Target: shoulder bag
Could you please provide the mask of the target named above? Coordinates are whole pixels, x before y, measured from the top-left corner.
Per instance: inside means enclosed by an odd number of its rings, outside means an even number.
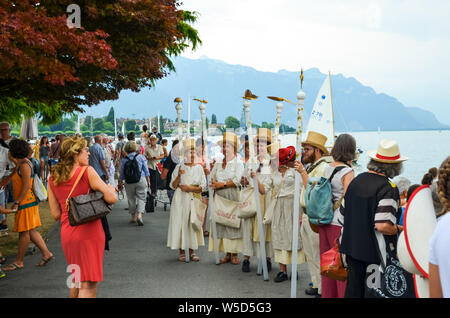
[[[87,167],[83,167],[76,180],[66,200],[66,208],[68,212],[68,216],[70,225],[73,226],[81,225],[104,217],[111,212],[112,208],[108,203],[104,200],[102,192],[93,192],[88,194],[82,195],[75,197],[71,197],[72,192],[73,192],[87,168]]]

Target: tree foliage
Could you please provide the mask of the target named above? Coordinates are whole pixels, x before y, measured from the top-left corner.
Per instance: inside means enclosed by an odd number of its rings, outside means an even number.
[[[19,121],[22,114],[32,115],[39,113],[45,123],[57,122],[63,113],[81,112],[84,105],[93,106],[105,100],[117,99],[121,90],[128,89],[136,92],[145,87],[153,86],[156,80],[163,78],[174,68],[171,58],[180,54],[189,47],[195,48],[201,43],[197,31],[190,25],[198,19],[195,13],[179,10],[180,3],[176,0],[142,0],[138,1],[120,0],[80,0],[76,2],[81,7],[81,29],[67,27],[65,10],[72,0],[17,0],[13,2],[6,0],[0,0],[0,118],[15,122]],[[10,104],[19,106],[11,111]]]
[[[211,119],[211,124],[217,124],[217,118],[215,114],[212,114]]]
[[[231,128],[236,129],[240,127],[240,121],[236,118],[232,116],[228,116],[225,120],[226,129],[227,128]]]

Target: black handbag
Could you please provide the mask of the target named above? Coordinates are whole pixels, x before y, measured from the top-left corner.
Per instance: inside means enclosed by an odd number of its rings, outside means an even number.
[[[375,244],[381,263],[374,272],[367,274],[365,282],[366,284],[366,293],[377,298],[416,298],[415,293],[414,282],[412,274],[404,270],[397,257],[397,236],[386,236],[380,233],[377,235],[373,229],[373,235],[375,239]],[[379,274],[379,279],[378,284],[372,279]],[[383,248],[383,241],[385,249],[380,248],[380,243]]]
[[[102,192],[93,192],[88,194],[82,195],[75,197],[70,197],[87,168],[87,167],[83,167],[76,180],[66,200],[66,208],[68,212],[69,223],[71,226],[75,226],[83,224],[100,219],[104,217],[111,212],[112,208],[108,203],[104,200]]]
[[[154,197],[147,191],[146,201],[145,208],[145,209],[147,213],[151,212],[150,213],[154,212],[155,203],[154,202]]]

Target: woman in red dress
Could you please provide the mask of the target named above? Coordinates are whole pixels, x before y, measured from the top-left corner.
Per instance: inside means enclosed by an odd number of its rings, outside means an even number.
[[[65,140],[61,146],[59,163],[53,167],[49,182],[48,196],[51,212],[54,218],[61,221],[61,243],[68,264],[73,272],[74,282],[71,287],[70,298],[81,298],[96,297],[98,282],[103,281],[103,259],[105,244],[105,234],[100,219],[82,225],[70,226],[66,206],[66,200],[83,166],[89,166],[89,156],[86,140],[79,137],[72,137]],[[103,193],[105,201],[113,205],[117,200],[115,189],[112,185],[106,185],[92,167],[88,167],[70,197],[74,197],[94,191],[99,191]]]

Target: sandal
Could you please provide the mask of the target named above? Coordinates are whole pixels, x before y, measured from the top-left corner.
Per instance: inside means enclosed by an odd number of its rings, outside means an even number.
[[[238,265],[240,263],[239,259],[237,255],[233,256],[232,256],[231,260],[231,264],[236,265]]]
[[[55,258],[54,257],[53,255],[47,259],[42,258],[40,263],[35,265],[37,266],[35,267],[43,267],[47,265],[47,263],[48,263]]]
[[[193,252],[190,256],[190,259],[195,262],[197,262],[201,259],[194,253]]]
[[[181,254],[180,256],[179,254],[178,260],[182,262],[186,262],[186,255],[185,254]]]
[[[224,259],[220,260],[220,263],[223,264],[227,263],[231,261],[231,256],[229,255],[227,255]]]
[[[24,266],[20,266],[15,263],[13,263],[11,264],[6,267],[2,268],[2,270],[6,272],[11,271],[13,271],[23,269]]]

